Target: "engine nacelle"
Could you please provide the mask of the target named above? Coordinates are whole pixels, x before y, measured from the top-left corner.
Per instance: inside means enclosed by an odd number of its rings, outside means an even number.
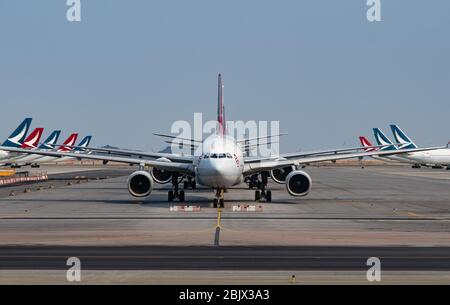
[[[152,168],[151,175],[155,182],[159,183],[160,184],[165,184],[170,182],[172,178],[172,172],[158,169],[156,168]],[[160,158],[156,161],[171,162],[169,159],[165,158]]]
[[[293,171],[295,170],[295,167],[293,166],[288,166],[283,168],[277,169],[273,169],[275,170],[270,171],[270,175],[273,181],[279,184],[284,184],[286,181],[287,176]],[[283,158],[280,158],[275,161],[284,161],[287,159]]]
[[[153,180],[151,176],[148,172],[144,171],[136,171],[129,176],[127,182],[128,190],[131,195],[135,197],[145,197],[149,196],[152,191],[153,187]]]
[[[286,178],[286,188],[289,194],[293,196],[298,197],[306,196],[309,192],[311,188],[312,184],[312,182],[311,178],[306,172],[298,170],[295,170],[290,173]]]

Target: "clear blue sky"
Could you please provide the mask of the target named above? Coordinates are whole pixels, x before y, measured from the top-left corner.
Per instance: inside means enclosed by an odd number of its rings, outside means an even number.
[[[92,133],[96,146],[107,144],[139,149],[161,149],[164,145],[150,133],[156,131],[169,132],[173,120],[192,120],[194,110],[211,119],[215,117],[217,72],[224,74],[227,120],[280,120],[281,130],[290,134],[282,139],[282,151],[316,149],[354,145],[359,134],[371,135],[371,127],[379,126],[388,132],[387,123],[396,122],[422,145],[447,143],[450,136],[450,0],[382,0],[382,23],[369,23],[366,19],[366,0],[325,1],[311,0],[159,0],[82,0],[82,23],[66,22],[66,0],[0,0],[0,137],[5,138],[24,116],[33,116],[33,127],[60,128],[66,133],[77,130],[82,134]]]

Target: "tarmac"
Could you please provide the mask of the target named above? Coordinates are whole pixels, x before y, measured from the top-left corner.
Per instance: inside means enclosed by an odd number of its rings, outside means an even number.
[[[64,181],[51,188],[39,188],[38,184],[28,186],[32,191],[24,194],[21,186],[0,188],[0,270],[0,281],[20,281],[23,270],[45,270],[49,276],[40,280],[52,283],[56,270],[66,268],[64,257],[77,254],[82,257],[94,283],[118,283],[122,279],[128,283],[154,283],[165,269],[170,274],[181,272],[194,283],[220,281],[220,274],[230,279],[230,270],[243,273],[242,283],[267,282],[263,279],[273,279],[273,283],[283,282],[289,272],[302,272],[304,283],[327,282],[340,279],[339,283],[348,281],[365,282],[365,278],[354,274],[364,274],[367,269],[366,260],[369,256],[379,256],[389,275],[389,283],[449,283],[450,249],[450,171],[434,169],[412,169],[406,166],[371,166],[363,169],[355,166],[306,167],[313,180],[313,189],[307,197],[297,198],[288,196],[284,185],[270,184],[273,195],[273,203],[253,202],[254,193],[244,185],[231,189],[225,194],[226,204],[220,212],[212,207],[213,190],[208,189],[186,190],[186,205],[201,207],[197,212],[171,212],[167,200],[167,186],[156,185],[152,195],[143,200],[130,197],[125,187],[126,176],[133,168],[92,168],[76,174],[86,178],[74,180],[73,173],[59,173],[56,181]],[[261,212],[233,212],[233,205],[261,205]],[[115,275],[122,274],[120,278],[108,279],[105,274]],[[17,196],[7,196],[13,189]],[[11,256],[1,256],[10,251]],[[174,283],[183,282],[179,277]],[[75,181],[68,186],[66,181]]]

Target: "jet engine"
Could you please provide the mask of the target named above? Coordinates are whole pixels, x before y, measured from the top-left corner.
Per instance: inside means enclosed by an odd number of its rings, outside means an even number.
[[[136,171],[129,176],[127,182],[128,190],[131,195],[135,197],[144,197],[148,196],[152,192],[153,186],[153,181],[152,177],[148,172],[144,171]]]
[[[151,172],[151,175],[155,182],[159,183],[160,184],[165,184],[170,182],[172,178],[172,172],[158,169],[157,168],[153,168]],[[160,158],[156,161],[171,162],[169,159],[165,158]]]
[[[270,175],[273,181],[279,184],[284,184],[286,180],[286,178],[289,174],[290,173],[295,170],[295,167],[293,166],[287,166],[287,167],[276,169],[270,171]],[[283,158],[280,158],[275,161],[284,161],[287,159]]]
[[[288,174],[286,178],[286,188],[289,194],[293,196],[298,197],[306,196],[309,192],[311,188],[312,184],[312,182],[311,178],[306,172],[298,170],[295,170]]]

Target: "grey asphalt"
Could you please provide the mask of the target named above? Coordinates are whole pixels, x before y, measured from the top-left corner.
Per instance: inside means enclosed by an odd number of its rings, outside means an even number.
[[[225,270],[229,272],[269,272],[257,279],[271,278],[271,272],[304,270],[309,272],[334,270],[358,272],[363,278],[368,268],[365,263],[369,257],[381,258],[382,270],[397,272],[397,280],[402,281],[407,271],[437,274],[441,282],[448,283],[448,278],[443,273],[450,271],[450,172],[445,170],[414,169],[404,166],[375,166],[362,169],[358,167],[327,166],[323,167],[309,167],[305,169],[313,178],[313,189],[307,197],[295,198],[288,195],[284,186],[270,183],[273,194],[273,203],[253,202],[254,193],[243,185],[227,190],[225,207],[221,213],[220,229],[217,229],[218,211],[211,206],[214,191],[204,188],[186,191],[187,204],[201,207],[201,212],[170,212],[167,200],[168,185],[156,185],[150,197],[142,199],[131,198],[126,189],[126,177],[134,168],[96,168],[74,173],[67,169],[54,169],[58,174],[51,176],[55,188],[38,190],[39,183],[30,185],[31,194],[19,191],[23,186],[0,188],[0,269],[8,280],[18,279],[20,283],[27,278],[19,272],[27,270],[54,270],[58,279],[67,268],[66,262],[69,257],[77,256],[81,259],[83,269],[95,272],[125,272],[111,276],[119,281],[126,279],[131,272],[149,271],[158,272],[189,270],[188,279],[196,278],[196,272],[217,272]],[[232,206],[243,205],[261,205],[263,212],[233,212]],[[19,187],[16,197],[8,197],[9,190]],[[165,278],[171,284],[179,279],[178,275]],[[76,176],[87,176],[79,183],[66,184],[75,181]],[[242,273],[233,280],[247,278]],[[143,274],[140,281],[147,282]]]
[[[450,247],[301,247],[276,247],[272,246],[250,247],[235,246],[223,247],[175,247],[153,246],[109,247],[96,247],[26,246],[1,246],[0,251],[0,269],[14,270],[18,269],[41,270],[64,270],[68,269],[66,262],[69,257],[78,257],[81,261],[81,269],[86,270],[337,270],[360,271],[368,269],[366,262],[369,257],[379,257],[382,269],[386,271],[450,271]]]

